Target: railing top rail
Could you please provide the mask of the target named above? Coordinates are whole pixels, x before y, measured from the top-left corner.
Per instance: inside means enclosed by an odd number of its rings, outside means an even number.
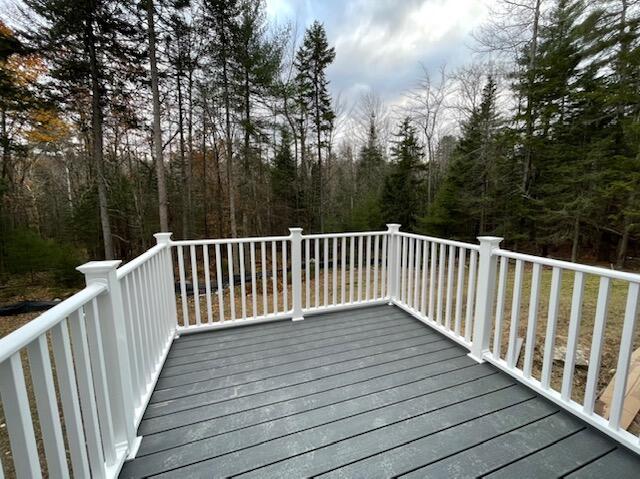
[[[479,250],[479,245],[475,244],[440,238],[423,235],[416,234],[403,232],[399,232],[397,236],[402,236],[404,237],[425,240],[442,244],[474,250]]]
[[[246,243],[268,241],[281,241],[290,239],[290,236],[279,236],[257,237],[233,238],[212,239],[192,240],[185,240],[171,241],[170,244],[177,246],[189,246],[193,245],[195,246],[206,245]]]
[[[613,279],[617,279],[635,283],[640,283],[640,274],[631,273],[599,267],[542,257],[527,254],[519,253],[507,250],[499,249],[494,253],[498,256],[516,260],[540,264],[544,266],[555,267],[590,274],[608,277]]]
[[[357,232],[335,233],[328,233],[316,234],[302,235],[302,239],[313,239],[332,238],[353,237],[357,237],[377,235],[387,235],[389,231],[366,231],[362,232]]]
[[[133,271],[161,251],[166,246],[163,244],[159,244],[154,246],[140,255],[123,265],[116,270],[117,278],[120,279],[131,273]]]
[[[4,361],[23,348],[58,324],[62,320],[107,290],[107,286],[99,283],[94,283],[87,286],[82,290],[48,310],[33,320],[1,339],[0,340],[0,362]]]

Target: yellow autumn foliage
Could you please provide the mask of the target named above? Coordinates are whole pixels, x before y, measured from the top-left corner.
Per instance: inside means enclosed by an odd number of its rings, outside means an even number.
[[[25,132],[25,136],[28,141],[36,143],[56,142],[65,138],[70,132],[69,126],[63,119],[59,117],[55,111],[39,109],[30,113],[30,128]]]
[[[46,73],[46,66],[44,60],[40,56],[35,54],[23,55],[18,55],[14,54],[0,62],[0,66],[16,85],[21,86],[25,86],[36,82],[40,76]],[[0,36],[9,39],[14,37],[14,33],[7,25],[0,21]]]

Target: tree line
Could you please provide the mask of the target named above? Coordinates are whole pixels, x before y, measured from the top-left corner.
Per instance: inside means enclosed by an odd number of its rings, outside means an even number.
[[[0,143],[2,148],[0,188],[0,272],[7,273],[43,268],[46,263],[67,266],[82,257],[129,258],[149,246],[153,231],[170,230],[179,238],[285,234],[287,226],[300,226],[309,231],[380,229],[387,222],[400,222],[406,230],[469,240],[480,234],[504,235],[509,246],[538,253],[623,263],[636,250],[640,220],[640,59],[637,0],[528,0],[498,3],[487,24],[475,32],[477,52],[466,66],[425,72],[394,109],[372,91],[350,106],[330,91],[327,70],[340,52],[333,48],[323,25],[316,20],[301,33],[294,26],[269,23],[263,0],[95,0],[80,3],[69,0],[24,0],[11,24],[0,23]]]

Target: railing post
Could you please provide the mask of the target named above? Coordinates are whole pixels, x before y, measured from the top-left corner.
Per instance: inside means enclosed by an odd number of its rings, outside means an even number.
[[[135,455],[141,439],[136,437],[135,412],[128,342],[121,288],[116,272],[121,260],[111,260],[109,261],[92,261],[78,267],[77,270],[85,275],[86,284],[100,283],[107,286],[107,291],[97,297],[98,316],[103,346],[105,366],[109,372],[107,378],[109,393],[109,400],[111,405],[116,446],[120,447],[126,444],[129,456]]]
[[[390,305],[397,297],[397,288],[399,271],[398,266],[398,234],[401,224],[387,224],[388,234],[389,234],[388,243],[388,247],[387,262],[388,266],[387,283],[387,290],[390,302]]]
[[[497,265],[497,257],[494,253],[499,247],[499,245],[503,238],[497,237],[484,236],[478,238],[480,243],[479,254],[479,262],[476,293],[475,310],[472,341],[470,357],[479,362],[484,362],[483,355],[489,348],[489,341],[493,319],[493,311],[495,295],[495,288]]]
[[[291,249],[292,279],[292,321],[304,320],[302,310],[302,255],[301,251],[302,233],[302,228],[289,228],[290,232]]]
[[[168,298],[170,310],[169,312],[171,324],[175,325],[176,330],[178,325],[177,312],[177,304],[174,273],[171,245],[172,232],[161,232],[153,235],[156,239],[158,245],[165,245],[165,250],[163,251],[164,259],[164,263],[163,278],[165,282],[166,294]]]

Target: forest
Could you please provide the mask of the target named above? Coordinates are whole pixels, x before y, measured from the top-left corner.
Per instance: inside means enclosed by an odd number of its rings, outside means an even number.
[[[270,22],[263,0],[22,0],[0,24],[0,277],[51,270],[61,282],[78,280],[72,269],[86,259],[131,258],[151,245],[156,231],[172,231],[175,238],[231,237],[285,234],[291,225],[309,232],[380,230],[389,222],[401,223],[403,230],[470,241],[482,233],[505,237],[504,245],[520,251],[632,268],[640,237],[640,3],[636,0],[498,0],[488,22],[476,31],[467,64],[425,71],[404,94],[402,105],[389,105],[373,90],[349,105],[331,89],[328,72],[339,52],[319,20],[305,27]]]

